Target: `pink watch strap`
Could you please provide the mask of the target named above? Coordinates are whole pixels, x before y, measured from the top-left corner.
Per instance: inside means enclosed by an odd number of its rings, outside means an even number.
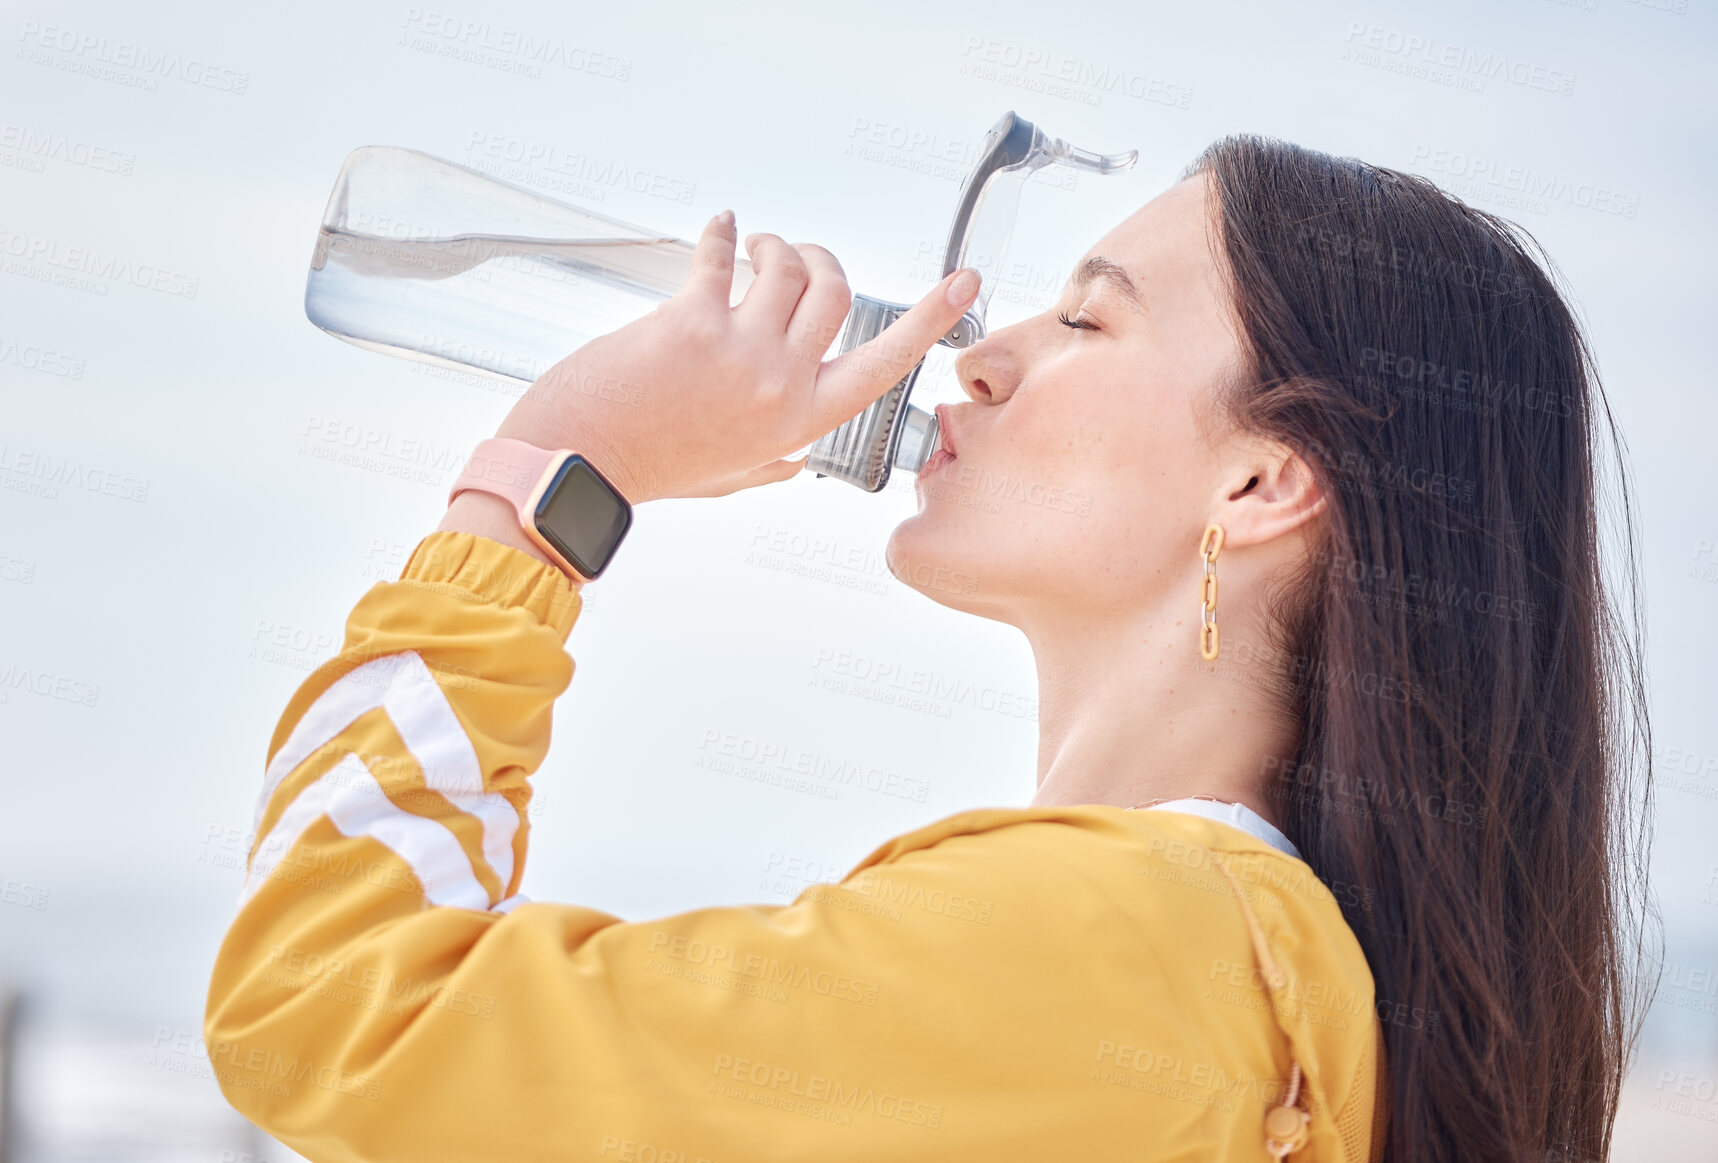
[[[449,503],[463,491],[477,489],[497,495],[509,501],[521,511],[547,469],[563,455],[563,450],[547,450],[517,439],[496,437],[483,440],[477,445],[449,493]]]

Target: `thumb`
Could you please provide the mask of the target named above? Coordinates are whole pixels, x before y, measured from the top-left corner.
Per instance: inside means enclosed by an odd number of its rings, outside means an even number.
[[[820,437],[856,415],[900,380],[944,334],[954,327],[977,296],[981,281],[978,271],[964,267],[946,277],[896,321],[871,340],[823,364],[816,381],[811,408],[812,438]]]
[[[739,491],[790,479],[798,474],[809,458],[801,457],[793,460],[780,459],[743,471],[693,491],[678,495],[689,497],[723,497]]]

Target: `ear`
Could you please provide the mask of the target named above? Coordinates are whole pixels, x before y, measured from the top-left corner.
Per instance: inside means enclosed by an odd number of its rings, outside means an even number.
[[[1249,449],[1223,478],[1223,492],[1215,499],[1211,519],[1224,527],[1224,546],[1237,548],[1263,544],[1294,532],[1323,513],[1328,502],[1305,459],[1281,444],[1268,443]]]

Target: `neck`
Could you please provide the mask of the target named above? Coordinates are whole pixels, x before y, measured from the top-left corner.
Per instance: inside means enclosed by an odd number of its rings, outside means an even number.
[[[1062,608],[1022,622],[1037,665],[1039,696],[1038,786],[1032,805],[1106,804],[1124,808],[1199,794],[1246,805],[1274,824],[1280,823],[1266,793],[1275,772],[1291,754],[1297,733],[1279,712],[1266,668],[1274,653],[1258,648],[1263,640],[1245,621],[1246,610],[1222,621],[1222,646],[1216,662],[1206,662],[1199,654],[1197,614],[1192,601],[1177,601],[1160,607],[1096,613]]]

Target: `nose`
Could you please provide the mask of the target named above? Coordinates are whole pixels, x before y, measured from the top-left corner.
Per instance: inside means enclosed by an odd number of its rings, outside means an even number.
[[[1017,352],[1012,342],[1014,327],[1009,327],[990,333],[978,342],[963,350],[955,361],[955,373],[962,388],[969,398],[979,403],[1001,403],[1011,396],[1018,381]]]

